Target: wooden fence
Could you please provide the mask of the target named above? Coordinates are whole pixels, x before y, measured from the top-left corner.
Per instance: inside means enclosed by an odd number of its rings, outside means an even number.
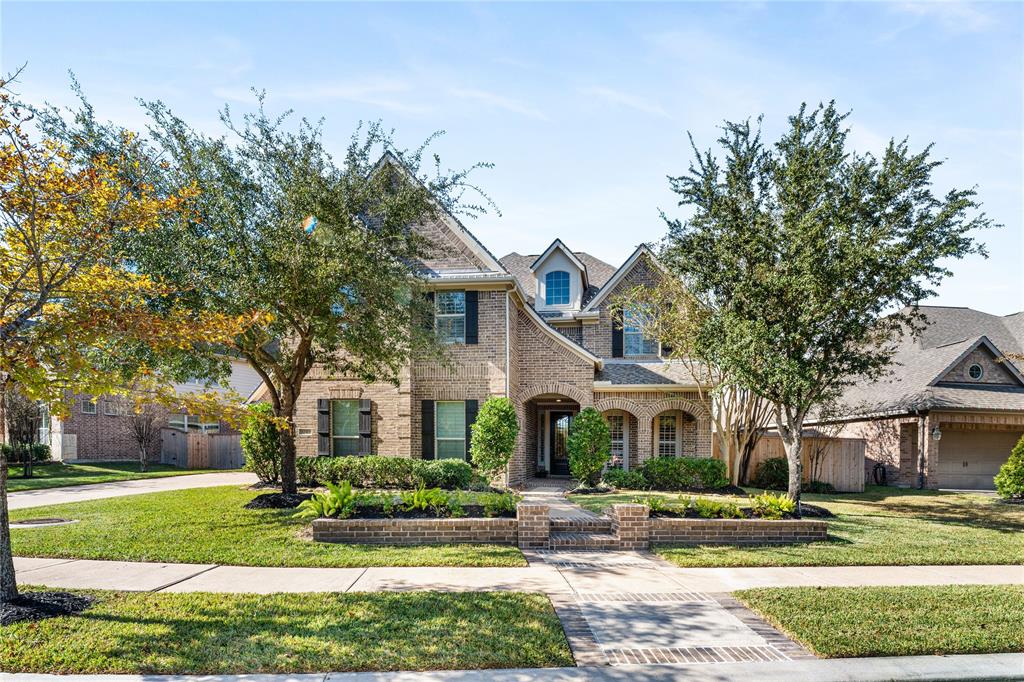
[[[237,469],[243,467],[244,459],[241,451],[239,434],[204,434],[191,432],[187,433],[176,429],[161,429],[161,463],[192,469]]]
[[[804,480],[809,481],[811,477],[810,455],[820,449],[822,457],[815,479],[832,484],[838,492],[864,492],[864,470],[865,440],[857,438],[844,438],[826,439],[805,437],[803,441],[803,458]],[[770,458],[786,456],[782,441],[778,436],[766,435],[759,440],[751,457],[748,476],[753,477],[759,463]]]

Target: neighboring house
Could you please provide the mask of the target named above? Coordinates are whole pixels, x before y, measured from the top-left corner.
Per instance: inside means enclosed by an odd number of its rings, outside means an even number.
[[[866,440],[865,475],[870,483],[876,462],[885,465],[889,484],[910,487],[965,489],[993,489],[993,477],[1008,458],[1013,445],[1024,435],[1024,380],[1018,364],[1005,358],[1004,353],[1017,354],[1024,352],[1024,312],[1002,317],[966,308],[921,306],[929,324],[918,340],[906,336],[899,346],[891,373],[877,382],[849,387],[841,400],[850,412],[840,436],[862,438]]]
[[[304,384],[296,415],[298,453],[305,456],[382,455],[399,457],[468,459],[470,429],[481,403],[492,395],[511,398],[519,416],[520,433],[509,471],[510,483],[519,483],[543,470],[555,475],[569,475],[566,442],[570,422],[582,407],[595,406],[611,426],[614,464],[631,470],[653,455],[711,457],[711,427],[707,405],[700,403],[695,384],[680,363],[663,361],[657,341],[643,338],[629,317],[614,320],[609,308],[616,294],[640,284],[651,284],[663,273],[650,249],[641,245],[617,268],[586,253],[573,251],[557,239],[539,255],[510,254],[498,260],[453,216],[444,214],[428,225],[416,227],[435,245],[433,256],[423,264],[435,309],[435,330],[450,352],[450,363],[414,359],[401,373],[399,385],[362,383],[355,379],[328,376],[322,368],[314,368]]]
[[[53,416],[43,420],[49,425],[40,429],[40,442],[50,443],[53,458],[64,461],[109,461],[138,459],[138,449],[128,430],[130,399],[113,396],[74,395],[69,414],[64,417]],[[225,386],[213,384],[212,389],[223,394],[233,391],[245,398],[260,384],[260,378],[244,359],[230,358],[231,374]],[[205,433],[232,433],[232,427],[227,423],[215,420],[205,420],[198,416],[171,412],[160,408],[166,419],[166,428]],[[174,385],[176,393],[185,394],[207,389],[204,381],[196,380]],[[157,459],[159,452],[150,452],[150,459]]]

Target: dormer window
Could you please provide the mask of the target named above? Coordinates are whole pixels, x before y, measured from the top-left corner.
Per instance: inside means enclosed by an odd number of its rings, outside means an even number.
[[[545,281],[545,298],[546,304],[550,306],[557,305],[567,305],[570,301],[570,277],[568,272],[564,271],[553,271],[546,274]]]

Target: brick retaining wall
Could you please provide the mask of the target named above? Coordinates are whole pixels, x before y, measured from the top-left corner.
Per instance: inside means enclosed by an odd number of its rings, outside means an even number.
[[[678,518],[652,518],[650,522],[650,542],[661,544],[671,543],[700,545],[727,544],[751,545],[764,544],[780,544],[821,541],[827,540],[827,524],[822,520],[708,519]]]
[[[406,545],[469,543],[516,544],[518,521],[513,518],[456,518],[422,519],[320,519],[313,520],[313,541],[339,543]]]

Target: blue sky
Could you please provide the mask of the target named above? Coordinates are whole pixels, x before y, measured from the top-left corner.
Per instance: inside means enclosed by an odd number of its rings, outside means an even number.
[[[100,115],[137,128],[145,122],[133,98],[162,99],[194,125],[216,131],[216,111],[226,102],[241,110],[250,105],[249,86],[267,89],[271,108],[326,120],[327,140],[340,151],[359,119],[383,119],[404,146],[415,146],[434,130],[448,131],[434,148],[451,168],[488,160],[497,166],[476,177],[503,212],[468,222],[471,229],[499,256],[509,252],[538,253],[555,237],[618,266],[639,242],[657,240],[665,233],[658,209],[679,215],[665,177],[682,173],[690,161],[687,130],[703,148],[714,141],[720,121],[765,115],[765,134],[772,140],[801,101],[834,100],[851,111],[852,143],[859,150],[879,151],[889,137],[908,137],[915,148],[934,141],[935,155],[948,161],[935,175],[937,189],[977,185],[987,212],[1005,227],[980,234],[992,256],[953,264],[954,274],[931,303],[971,306],[1002,315],[1024,309],[1022,157],[1024,14],[1021,3],[831,3],[531,4],[155,3],[1,3],[2,70],[29,63],[19,90],[29,99],[69,102],[66,71],[73,68]]]

